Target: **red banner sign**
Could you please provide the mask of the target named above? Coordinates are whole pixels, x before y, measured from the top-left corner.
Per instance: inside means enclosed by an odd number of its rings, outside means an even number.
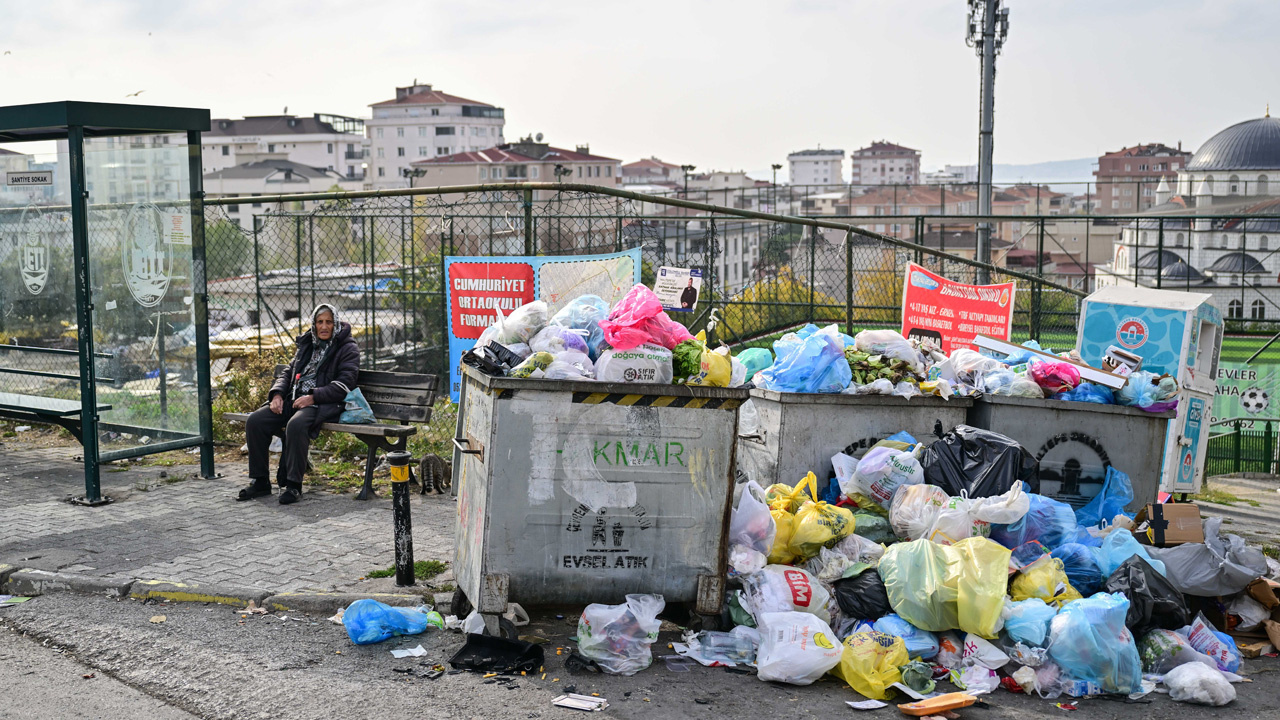
[[[949,354],[957,348],[977,349],[972,342],[978,334],[1007,341],[1010,337],[1016,284],[972,285],[954,282],[913,263],[908,266],[904,281],[901,334],[908,337],[930,338],[939,343],[943,352]]]
[[[479,263],[455,262],[450,265],[448,271],[450,310],[453,334],[458,338],[478,339],[482,332],[496,320],[495,308],[505,316],[534,298],[534,270],[529,263]]]

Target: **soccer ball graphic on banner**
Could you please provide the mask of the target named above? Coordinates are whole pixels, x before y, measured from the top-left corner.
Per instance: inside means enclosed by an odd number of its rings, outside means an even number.
[[[1268,393],[1257,387],[1251,387],[1240,394],[1240,404],[1242,409],[1251,415],[1255,415],[1267,409],[1269,405],[1269,397]]]

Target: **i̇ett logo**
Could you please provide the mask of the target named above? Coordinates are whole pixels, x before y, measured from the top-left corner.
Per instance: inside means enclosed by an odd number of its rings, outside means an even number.
[[[1127,349],[1137,349],[1145,343],[1148,337],[1148,329],[1141,319],[1131,317],[1122,321],[1117,329],[1117,341]]]

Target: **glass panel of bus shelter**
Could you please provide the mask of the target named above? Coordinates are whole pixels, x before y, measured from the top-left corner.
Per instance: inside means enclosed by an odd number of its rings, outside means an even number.
[[[98,401],[112,407],[100,415],[100,453],[199,436],[193,297],[192,228],[186,135],[167,134],[85,139],[85,168],[88,197],[88,236],[96,350],[112,356],[97,366],[111,381],[98,384]]]
[[[76,305],[67,157],[53,142],[31,142],[0,145],[0,392],[10,395],[6,399],[28,406],[35,403],[33,397],[79,402],[79,369],[76,332]]]

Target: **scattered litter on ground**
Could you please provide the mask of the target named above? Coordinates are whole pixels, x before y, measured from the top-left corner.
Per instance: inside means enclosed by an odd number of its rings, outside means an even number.
[[[417,647],[405,649],[397,649],[390,651],[394,658],[416,657],[425,656],[427,652],[422,645],[418,645]]]
[[[552,700],[552,704],[558,707],[594,712],[603,710],[609,707],[609,703],[603,698],[580,695],[572,693],[556,697]]]
[[[160,624],[166,622],[167,618],[165,615],[155,615],[150,618],[150,622],[154,624]]]
[[[0,595],[0,608],[8,607],[20,604],[29,600],[30,597],[10,595]]]

